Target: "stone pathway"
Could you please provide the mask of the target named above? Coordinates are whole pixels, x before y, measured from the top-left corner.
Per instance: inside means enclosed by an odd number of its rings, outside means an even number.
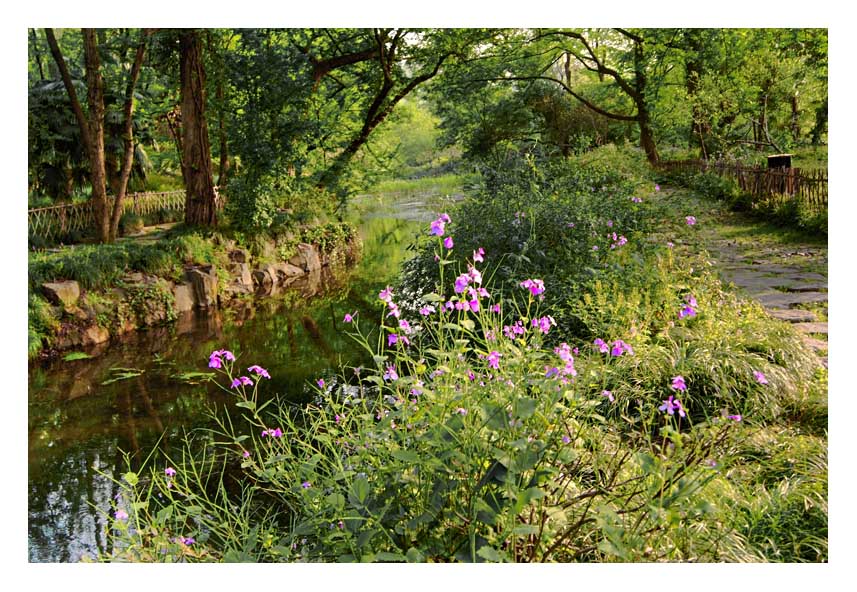
[[[820,356],[822,364],[827,367],[828,332],[827,313],[828,294],[827,283],[827,248],[807,245],[760,246],[752,243],[748,244],[720,237],[714,232],[707,237],[706,246],[713,259],[717,263],[723,280],[734,284],[741,291],[760,302],[771,316],[794,324],[795,328],[806,334],[805,340]]]

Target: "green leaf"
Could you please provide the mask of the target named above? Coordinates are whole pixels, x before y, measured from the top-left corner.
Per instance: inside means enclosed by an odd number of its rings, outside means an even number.
[[[133,487],[137,484],[139,480],[138,475],[134,472],[128,472],[123,475],[123,479],[127,482]]]
[[[63,357],[63,361],[71,361],[94,358],[94,357],[83,352],[72,352],[67,354]]]
[[[239,401],[241,402],[235,403],[236,407],[246,408],[247,409],[251,411],[255,410],[256,404],[252,401]]]
[[[425,561],[425,556],[416,548],[412,547],[407,550],[406,554],[406,558],[408,562],[415,563],[421,563]]]
[[[416,452],[408,450],[394,450],[391,454],[393,457],[404,462],[415,463],[419,462],[420,456]]]
[[[477,551],[477,555],[490,562],[503,562],[503,557],[497,550],[492,547],[486,545],[482,547]]]
[[[462,329],[462,327],[456,324],[452,323],[446,323],[442,325],[442,328],[447,329],[459,331],[463,330]]]
[[[352,495],[353,497],[360,505],[364,504],[370,492],[370,486],[367,480],[362,477],[360,477],[353,482],[352,482],[350,494],[350,500]]]
[[[461,326],[465,328],[466,330],[473,331],[475,327],[475,323],[473,320],[469,319],[464,319],[460,321]]]
[[[536,534],[539,532],[539,528],[533,525],[523,524],[525,525],[518,525],[513,529],[512,534],[526,536]]]
[[[192,384],[197,384],[207,382],[213,380],[216,375],[212,372],[185,372],[171,376],[180,381]]]
[[[422,298],[425,302],[439,302],[443,300],[443,298],[439,295],[435,293],[428,293],[430,294],[423,295]]]
[[[537,401],[531,398],[520,398],[515,401],[514,410],[514,416],[519,419],[527,419],[533,415],[536,409]]]
[[[341,493],[335,492],[328,495],[325,499],[327,504],[331,506],[337,510],[341,510],[345,505],[345,497]]]
[[[375,559],[376,561],[387,562],[406,562],[406,556],[399,553],[381,551],[376,554]]]

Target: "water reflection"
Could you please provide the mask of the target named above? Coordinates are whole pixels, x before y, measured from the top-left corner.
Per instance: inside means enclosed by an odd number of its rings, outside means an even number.
[[[158,443],[165,453],[180,446],[184,432],[208,424],[207,408],[230,405],[232,398],[214,385],[190,383],[179,376],[190,371],[207,371],[208,354],[224,346],[235,352],[244,367],[257,363],[268,369],[273,379],[265,384],[266,391],[296,399],[311,397],[307,384],[344,366],[357,366],[371,361],[345,333],[342,317],[357,310],[364,324],[378,317],[377,290],[393,280],[407,254],[405,247],[438,209],[421,200],[421,208],[401,208],[397,201],[371,200],[359,204],[363,252],[359,267],[349,272],[329,269],[272,297],[250,301],[208,314],[184,314],[175,324],[129,335],[124,341],[87,351],[95,358],[69,362],[58,360],[29,367],[29,475],[29,560],[35,562],[74,562],[106,550],[106,516],[118,490],[111,477],[125,473],[124,453],[128,453],[135,469]],[[113,382],[115,367],[138,370],[137,376]]]

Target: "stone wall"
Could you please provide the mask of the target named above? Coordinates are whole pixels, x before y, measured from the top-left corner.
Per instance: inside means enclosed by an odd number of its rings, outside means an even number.
[[[304,297],[312,297],[322,290],[322,268],[330,265],[330,260],[315,244],[299,243],[295,256],[275,263],[254,261],[248,250],[231,246],[227,250],[228,263],[225,269],[218,269],[213,265],[190,264],[185,266],[180,281],[137,272],[127,274],[113,287],[90,296],[83,293],[76,281],[62,281],[46,283],[41,286],[43,295],[53,304],[60,319],[59,330],[52,336],[50,350],[42,354],[49,355],[74,347],[94,347],[138,329],[168,324],[195,311],[213,312],[236,299],[277,295],[287,289],[298,289]],[[345,263],[352,263],[359,255],[359,238],[346,245]]]

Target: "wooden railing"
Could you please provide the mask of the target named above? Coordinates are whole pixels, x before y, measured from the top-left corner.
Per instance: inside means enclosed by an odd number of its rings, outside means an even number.
[[[664,171],[683,173],[711,172],[735,180],[742,191],[759,200],[774,201],[785,199],[799,199],[810,209],[816,211],[825,211],[828,205],[828,177],[826,169],[804,170],[797,168],[778,168],[770,169],[760,165],[749,165],[731,161],[680,160],[676,161],[660,161],[656,166]]]
[[[28,210],[28,234],[31,239],[36,237],[43,240],[49,241],[75,233],[84,233],[92,231],[95,225],[95,218],[92,202],[88,202],[53,206]],[[162,211],[183,211],[185,207],[185,190],[175,190],[164,192],[145,192],[127,194],[123,202],[123,214],[130,213],[141,216]],[[218,208],[222,205],[222,196],[218,195]],[[112,197],[107,202],[112,205]]]

